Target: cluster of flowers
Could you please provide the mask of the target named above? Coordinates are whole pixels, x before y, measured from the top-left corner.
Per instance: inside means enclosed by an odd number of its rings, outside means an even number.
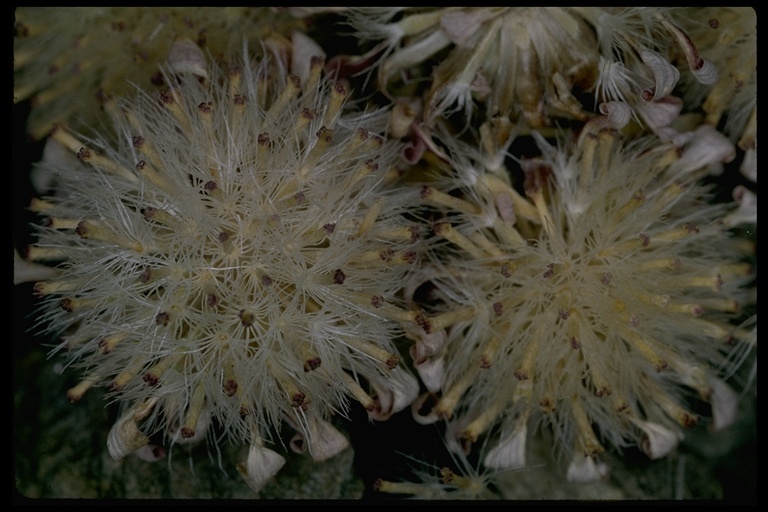
[[[73,403],[94,386],[121,404],[121,415],[105,438],[111,457],[163,458],[164,448],[150,441],[160,432],[167,443],[199,442],[213,428],[251,448],[239,468],[248,485],[258,492],[286,462],[273,445],[282,427],[296,430],[289,447],[321,462],[350,446],[331,420],[360,405],[378,422],[408,408],[421,425],[445,421],[446,446],[462,458],[483,439],[482,466],[493,471],[526,467],[530,436],[547,436],[570,481],[587,482],[606,477],[603,450],[636,445],[652,458],[665,457],[698,420],[690,395],[711,406],[707,422],[720,429],[734,421],[738,397],[730,377],[756,350],[754,240],[736,233],[756,223],[755,14],[750,8],[329,8],[323,9],[19,8],[16,13],[15,101],[31,100],[30,134],[48,139],[34,176],[42,197],[29,205],[41,218],[34,243],[15,259],[16,282],[32,281],[40,303],[37,325],[60,340],[56,348],[83,377],[67,394]],[[444,469],[436,486],[377,480],[377,490],[426,496],[457,491],[461,497],[483,495],[485,482]],[[734,202],[717,201],[706,181],[737,161],[744,179],[733,191]],[[340,51],[333,35],[312,30],[320,20],[335,19],[353,50]]]

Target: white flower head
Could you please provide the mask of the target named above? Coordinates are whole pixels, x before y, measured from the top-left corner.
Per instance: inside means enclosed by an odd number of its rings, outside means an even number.
[[[352,398],[371,408],[379,401],[378,419],[383,419],[409,405],[419,392],[416,380],[399,362],[393,339],[403,333],[399,323],[408,316],[397,294],[417,264],[423,243],[418,226],[404,215],[418,202],[418,192],[386,186],[387,172],[396,165],[401,145],[377,135],[386,117],[374,111],[352,117],[345,112],[346,87],[322,77],[322,63],[312,58],[306,82],[267,62],[233,61],[226,70],[208,63],[202,81],[196,60],[160,94],[143,92],[113,109],[119,143],[86,142],[62,127],[52,137],[78,157],[73,161],[43,162],[59,175],[55,196],[36,203],[36,211],[49,219],[28,253],[33,260],[62,262],[55,277],[37,284],[35,290],[43,299],[40,323],[54,333],[70,333],[59,349],[66,349],[73,364],[88,370],[82,382],[69,391],[74,402],[90,387],[106,384],[113,396],[130,405],[164,397],[156,408],[163,409],[139,425],[127,417],[110,436],[110,452],[119,457],[146,444],[146,436],[162,430],[172,441],[187,442],[203,438],[211,421],[218,422],[231,438],[243,441],[281,427],[284,410],[298,411],[308,419],[307,444],[326,448],[320,458],[344,445],[323,426],[330,411],[346,411]],[[254,487],[279,464],[275,455],[253,446],[246,473]],[[254,459],[266,459],[272,469],[257,474]]]

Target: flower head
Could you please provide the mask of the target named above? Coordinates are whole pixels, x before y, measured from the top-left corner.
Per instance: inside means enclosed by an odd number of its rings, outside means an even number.
[[[86,376],[68,394],[76,402],[89,387],[103,385],[129,409],[109,434],[110,454],[118,459],[146,445],[150,434],[161,431],[174,442],[201,438],[213,418],[234,440],[248,441],[252,448],[242,474],[257,489],[283,462],[263,444],[285,420],[302,434],[293,444],[322,461],[348,445],[325,419],[336,412],[344,414],[353,398],[379,420],[407,406],[418,390],[415,378],[400,367],[393,339],[401,332],[396,321],[407,313],[398,307],[396,292],[417,263],[422,244],[417,226],[403,216],[417,195],[384,184],[398,156],[398,144],[375,135],[387,118],[376,111],[358,115],[345,114],[346,87],[322,78],[322,61],[313,58],[306,82],[261,63],[239,63],[224,70],[208,63],[205,81],[190,73],[178,73],[161,94],[144,93],[114,108],[117,144],[86,143],[62,127],[53,132],[52,143],[68,148],[79,158],[50,169],[58,174],[56,195],[32,206],[48,218],[28,252],[28,259],[59,261],[57,276],[34,286],[44,303],[39,323],[64,338],[59,347]],[[260,460],[269,460],[269,467],[256,468]]]
[[[706,190],[697,183],[714,159],[732,157],[718,152],[700,153],[694,160],[683,150],[649,137],[625,144],[604,118],[590,120],[573,146],[552,147],[540,139],[543,157],[523,161],[524,194],[510,183],[507,173],[491,172],[476,164],[483,159],[479,152],[445,139],[453,170],[423,189],[423,198],[443,212],[433,231],[446,242],[436,247],[431,261],[442,268],[430,278],[443,300],[419,322],[427,333],[446,332],[443,389],[415,402],[414,410],[422,423],[456,417],[464,427],[456,438],[468,444],[493,431],[500,439],[485,462],[493,467],[519,467],[525,463],[525,438],[536,432],[552,432],[556,449],[569,453],[568,477],[579,482],[603,477],[608,469],[597,459],[606,444],[618,447],[635,444],[656,459],[675,447],[683,430],[699,420],[685,400],[691,390],[711,403],[716,416],[728,394],[719,391],[718,370],[728,358],[732,343],[749,343],[750,333],[732,322],[752,296],[744,289],[751,278],[750,243],[732,239],[721,221],[731,206],[705,203]]]
[[[266,49],[274,55],[288,51],[289,42],[285,37],[300,24],[287,13],[279,13],[267,8],[203,7],[194,9],[174,7],[22,7],[16,10],[14,49],[14,101],[32,99],[33,111],[29,121],[29,132],[40,139],[58,122],[81,122],[88,130],[99,130],[97,115],[105,98],[130,93],[135,85],[146,89],[161,86],[162,78],[157,65],[164,64],[172,45],[176,40],[187,39],[216,58],[242,48],[244,39],[252,43],[264,40]]]

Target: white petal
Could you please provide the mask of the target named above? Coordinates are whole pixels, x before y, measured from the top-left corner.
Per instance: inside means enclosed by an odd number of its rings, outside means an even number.
[[[438,357],[432,357],[424,359],[420,362],[414,364],[415,367],[423,384],[424,384],[428,391],[436,393],[442,388],[445,372],[444,368],[445,364],[444,357],[440,356]]]
[[[411,405],[412,416],[416,422],[422,425],[432,424],[438,421],[440,418],[434,411],[434,407],[438,401],[436,397],[432,392],[427,392],[417,397]],[[428,410],[424,408],[429,407]]]
[[[740,169],[741,174],[755,184],[757,181],[757,165],[756,148],[751,147],[746,150]]]
[[[134,406],[119,418],[111,428],[107,440],[107,445],[110,456],[115,460],[119,461],[127,455],[141,448],[149,443],[149,438],[139,430],[136,415],[138,409]]]
[[[642,98],[649,102],[656,101],[667,96],[671,93],[678,81],[680,76],[678,69],[671,64],[663,57],[658,53],[644,48],[640,48],[639,53],[642,60],[650,69],[654,76],[655,82],[655,87],[651,90],[642,90]]]
[[[711,85],[717,82],[718,78],[718,74],[717,67],[710,61],[706,59],[702,59],[701,66],[697,69],[693,69],[692,71],[696,79],[702,84],[707,85]]]
[[[523,421],[518,423],[512,435],[502,440],[487,453],[484,462],[484,466],[494,469],[511,469],[524,467],[526,462],[527,422]]]
[[[710,377],[708,381],[712,388],[712,395],[710,399],[712,410],[712,422],[709,427],[714,431],[718,431],[726,428],[733,424],[737,416],[739,395],[720,379],[715,377]]]
[[[680,159],[674,164],[682,173],[703,169],[711,165],[730,162],[735,158],[736,154],[734,145],[727,137],[708,124],[700,125],[695,131],[690,143],[684,148]]]
[[[165,458],[165,450],[161,446],[152,444],[147,444],[133,452],[133,455],[146,462],[155,462],[161,460]]]
[[[449,11],[440,17],[440,21],[441,27],[453,43],[460,47],[465,46],[473,35],[480,29],[482,24],[495,15],[491,9],[478,9],[469,11],[465,10],[461,10]]]
[[[415,377],[400,367],[395,367],[390,373],[388,380],[371,379],[371,384],[376,391],[376,396],[379,406],[368,413],[370,418],[379,421],[383,421],[411,404],[418,397],[419,386]]]
[[[317,418],[310,420],[310,425],[313,441],[310,452],[314,461],[319,462],[326,460],[340,453],[349,446],[349,442],[345,436],[340,432],[330,423],[322,419]]]
[[[606,115],[611,125],[616,129],[624,128],[630,122],[632,111],[627,103],[616,101],[612,101],[610,102],[605,102],[600,104],[599,109],[602,114]]]
[[[723,224],[727,227],[732,227],[744,223],[757,223],[757,195],[742,185],[737,185],[733,191],[733,197],[739,204],[738,208],[723,218]]]
[[[605,478],[609,474],[609,469],[606,464],[598,462],[593,458],[587,455],[577,453],[569,466],[567,472],[567,480],[571,482],[582,483],[591,483]]]
[[[13,262],[13,280],[14,284],[18,284],[28,282],[32,282],[43,281],[54,278],[58,275],[59,271],[51,267],[36,263],[26,261],[14,249]]]
[[[683,101],[679,98],[672,96],[667,96],[657,101],[651,102],[639,102],[636,106],[637,111],[643,120],[650,129],[655,132],[661,128],[670,126],[679,116],[683,106]]]
[[[266,484],[282,467],[286,461],[281,455],[262,446],[260,439],[250,445],[249,453],[246,462],[238,464],[237,468],[250,488],[255,492],[259,492]]]
[[[185,39],[174,42],[170,49],[167,61],[169,71],[173,74],[191,73],[197,76],[208,79],[207,66],[206,58],[200,48],[192,41],[188,39]]]
[[[311,67],[311,62],[313,57],[318,57],[325,61],[326,54],[322,48],[312,39],[300,31],[294,31],[291,36],[292,40],[292,46],[291,73],[296,74],[300,79],[302,83],[305,83],[309,75]]]
[[[644,436],[641,447],[648,457],[654,460],[661,458],[667,455],[676,448],[683,436],[680,432],[672,430],[659,424],[637,420],[635,424],[643,430]]]

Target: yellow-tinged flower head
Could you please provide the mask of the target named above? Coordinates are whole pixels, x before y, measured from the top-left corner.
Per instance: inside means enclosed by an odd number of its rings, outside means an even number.
[[[475,99],[485,104],[488,117],[499,115],[515,119],[524,118],[531,127],[540,127],[550,122],[551,117],[587,118],[582,107],[573,94],[574,89],[586,90],[592,87],[596,76],[597,48],[594,33],[583,17],[568,8],[499,7],[401,9],[359,8],[348,13],[350,23],[363,39],[383,41],[373,51],[383,53],[378,76],[380,88],[388,90],[399,75],[406,83],[423,78],[410,75],[416,66],[438,56],[438,64],[428,78],[431,84],[425,98],[425,118],[430,124],[439,116],[458,110],[471,114]]]
[[[87,142],[62,127],[53,132],[51,144],[62,145],[78,157],[43,163],[57,174],[56,196],[34,202],[32,207],[47,218],[27,256],[32,260],[58,262],[58,275],[34,286],[44,303],[39,323],[64,338],[57,350],[66,352],[72,364],[86,371],[83,380],[68,392],[74,402],[93,386],[106,386],[127,410],[109,434],[109,451],[115,459],[146,449],[151,433],[162,431],[170,441],[185,442],[201,438],[213,418],[234,439],[251,443],[248,459],[240,468],[247,482],[256,490],[285,462],[263,442],[284,420],[298,431],[290,446],[323,461],[349,444],[327,421],[333,413],[345,413],[351,399],[360,402],[374,419],[383,419],[409,405],[418,392],[417,380],[400,365],[394,341],[400,331],[397,321],[414,317],[397,305],[397,291],[418,263],[423,242],[417,225],[403,216],[418,195],[386,185],[399,156],[399,145],[377,135],[386,124],[386,113],[374,111],[351,115],[343,111],[348,92],[343,84],[328,82],[322,75],[322,60],[313,58],[305,81],[261,63],[242,62],[223,70],[209,64],[203,81],[196,73],[179,73],[162,94],[140,92],[135,99],[120,103],[113,111],[117,136],[114,143]]]
[[[552,432],[556,449],[573,457],[567,472],[570,481],[589,481],[605,476],[608,468],[597,459],[606,444],[618,447],[636,444],[654,459],[674,449],[684,431],[700,419],[684,400],[691,391],[712,404],[715,426],[732,421],[734,395],[723,381],[733,344],[754,344],[754,335],[737,320],[743,307],[755,300],[746,287],[751,278],[752,243],[732,237],[721,221],[733,205],[705,203],[706,189],[697,184],[709,165],[732,158],[734,151],[708,151],[728,143],[726,138],[708,127],[701,128],[686,147],[678,148],[651,137],[624,143],[606,116],[589,121],[575,145],[555,148],[540,139],[543,157],[523,161],[524,187],[514,188],[505,171],[491,172],[481,166],[482,155],[448,137],[442,139],[452,170],[423,189],[423,199],[445,215],[434,224],[434,233],[445,241],[433,250],[431,284],[440,303],[418,320],[424,332],[416,338],[417,369],[428,368],[430,378],[443,384],[414,403],[416,417],[422,424],[453,417],[462,426],[456,437],[467,446],[492,431],[499,443],[488,451],[484,464],[498,469],[526,465],[526,438],[533,433]]]
[[[14,48],[14,100],[18,102],[32,97],[33,107],[28,129],[35,138],[43,138],[55,123],[77,120],[89,129],[101,129],[95,125],[105,97],[129,93],[137,85],[143,88],[161,85],[162,77],[157,66],[164,64],[173,42],[187,38],[216,58],[241,49],[246,39],[255,49],[262,38],[269,52],[282,53],[288,51],[290,32],[301,25],[290,14],[266,8],[211,7],[21,7],[16,10]]]

